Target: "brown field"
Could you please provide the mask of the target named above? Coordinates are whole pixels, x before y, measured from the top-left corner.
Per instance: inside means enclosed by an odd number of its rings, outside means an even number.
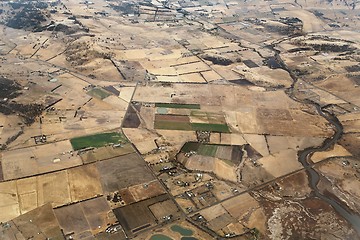
[[[103,197],[98,197],[100,198],[96,198],[85,201],[80,204],[92,232],[92,234],[96,234],[103,231],[107,228],[109,224],[113,224],[117,221],[109,206],[105,198]]]
[[[90,151],[80,154],[80,157],[84,163],[90,163],[92,162],[104,160],[116,157],[121,155],[125,155],[134,152],[134,150],[131,144],[126,144],[115,148],[111,146],[107,146],[99,148],[94,149]]]
[[[175,219],[179,216],[180,216],[180,211],[172,200],[169,199],[164,201],[155,203],[155,204],[149,206],[149,208],[152,213],[159,222],[163,222],[164,221],[163,217],[167,216],[172,215],[172,218]]]
[[[212,220],[217,218],[221,216],[222,215],[227,213],[225,208],[220,204],[218,204],[211,207],[200,211],[200,214],[208,221],[212,221]]]
[[[336,144],[337,145],[334,145],[333,149],[329,149],[328,151],[322,152],[318,152],[314,153],[311,157],[311,161],[315,163],[324,160],[328,158],[335,157],[341,157],[352,156],[350,152],[340,145]]]
[[[53,207],[61,206],[71,202],[70,187],[68,181],[68,176],[66,171],[63,171],[44,175],[37,177],[37,184],[38,202],[38,206],[48,202],[52,203]]]
[[[136,153],[132,153],[127,155],[121,156],[105,161],[97,162],[96,165],[101,176],[101,182],[103,189],[105,193],[114,192],[124,188],[143,183],[148,182],[154,179],[154,178],[145,164],[144,160],[141,159]]]
[[[149,206],[157,202],[165,201],[170,198],[165,194],[164,194],[154,198],[150,198],[150,199],[131,204],[120,208],[114,209],[114,212],[118,220],[121,224],[128,236],[131,236],[137,232],[148,227],[156,225],[156,220],[149,208]]]
[[[302,164],[298,161],[297,152],[293,150],[286,150],[260,159],[259,158],[258,163],[262,165],[260,166],[263,168],[269,173],[275,177],[279,177],[300,169],[302,168]]]
[[[266,139],[269,146],[269,150],[272,154],[286,150],[290,148],[298,151],[310,147],[320,146],[321,144],[324,140],[324,138],[308,137],[301,137],[279,136],[266,136]]]
[[[190,213],[189,209],[191,209],[193,211],[197,209],[197,208],[190,199],[178,196],[178,197],[175,198],[175,200],[182,210],[183,211],[186,213]]]
[[[126,136],[130,141],[134,143],[134,144],[137,149],[141,154],[145,154],[151,151],[152,150],[157,148],[157,145],[156,145],[154,140],[158,138],[158,136],[152,132],[146,129],[138,129],[124,128],[123,131]]]
[[[13,180],[9,182],[4,182],[0,183],[0,195],[1,193],[0,202],[0,207],[1,213],[2,211],[0,222],[4,222],[8,221],[17,216],[20,214],[19,203],[18,196],[16,190],[16,184]]]
[[[161,115],[157,114],[156,116],[155,114],[155,121],[159,121],[176,122],[190,122],[190,120],[188,116],[174,115]]]
[[[77,236],[85,235],[90,236],[91,232],[89,231],[91,230],[89,225],[84,214],[83,210],[80,205],[80,203],[58,208],[54,210],[57,219],[58,219],[59,223],[65,234],[69,234],[74,232],[74,235]]]
[[[76,202],[82,200],[91,198],[102,194],[102,187],[100,181],[100,175],[96,166],[92,164],[74,168],[67,170],[69,180],[71,199],[72,202]]]
[[[235,220],[228,214],[230,213],[225,213],[210,221],[209,222],[209,228],[210,228],[215,231],[220,233],[219,236],[223,235],[221,232],[223,231],[221,230],[233,222]]]
[[[4,174],[4,179],[7,180],[30,176],[33,175],[43,173],[64,169],[82,164],[81,159],[77,155],[72,153],[72,148],[70,142],[68,140],[49,144],[36,146],[28,148],[8,151],[2,153],[2,163]]]
[[[244,217],[247,213],[249,211],[252,209],[257,208],[259,207],[259,203],[250,195],[246,193],[245,193],[230,199],[220,204],[226,209],[226,211],[230,213],[230,215],[236,219],[238,219]]]
[[[160,183],[157,180],[146,183],[142,183],[142,184],[129,187],[128,189],[131,194],[136,202],[139,201],[153,197],[160,195],[165,193],[165,191]]]
[[[37,178],[33,177],[29,178],[27,178],[21,179],[16,181],[16,185],[18,190],[19,198],[20,212],[23,214],[39,206],[38,203],[37,181]]]
[[[9,233],[9,238],[12,231],[20,231],[16,233],[13,232],[13,236],[16,236],[16,238],[22,237],[24,239],[32,238],[36,235],[36,239],[43,239],[48,238],[61,239],[63,236],[57,220],[55,217],[51,204],[46,204],[42,206],[35,209],[12,220],[12,223],[17,227],[8,229]],[[5,237],[4,239],[9,239]]]

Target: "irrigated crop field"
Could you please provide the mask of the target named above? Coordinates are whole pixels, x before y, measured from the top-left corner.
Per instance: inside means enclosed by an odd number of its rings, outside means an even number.
[[[74,150],[78,150],[91,147],[96,148],[97,148],[112,144],[123,144],[127,143],[127,139],[121,133],[113,132],[111,133],[103,133],[99,134],[80,137],[71,139],[70,141],[74,149]]]

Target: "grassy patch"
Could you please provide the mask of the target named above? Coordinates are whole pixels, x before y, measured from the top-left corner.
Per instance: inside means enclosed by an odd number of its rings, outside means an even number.
[[[166,108],[159,107],[157,110],[157,114],[167,114],[168,112]]]
[[[100,88],[93,88],[93,89],[87,92],[87,94],[93,97],[101,99],[105,99],[107,97],[111,95],[111,94],[104,90]]]
[[[197,153],[200,155],[205,156],[209,156],[214,157],[216,153],[217,149],[218,146],[216,145],[203,145],[203,144],[199,146]]]
[[[188,122],[179,122],[161,121],[155,121],[154,126],[155,129],[159,129],[176,130],[185,130],[189,131],[192,130],[191,124]]]
[[[155,103],[156,108],[157,107],[164,108],[175,108],[192,109],[200,109],[200,104],[184,104],[168,103]]]
[[[180,151],[187,153],[191,151],[197,151],[200,145],[200,143],[196,142],[186,142],[183,146],[182,150]]]
[[[203,131],[220,132],[224,132],[226,133],[231,132],[226,124],[216,124],[198,123],[191,123],[193,130],[199,131]]]
[[[74,138],[70,140],[71,143],[74,150],[78,150],[90,147],[99,148],[97,147],[102,147],[109,144],[125,143],[129,142],[128,141],[125,136],[120,133],[116,132],[112,132],[110,133],[103,133],[92,135]]]

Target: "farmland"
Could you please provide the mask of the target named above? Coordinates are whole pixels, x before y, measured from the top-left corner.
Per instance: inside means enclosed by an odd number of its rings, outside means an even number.
[[[96,148],[97,148],[112,144],[123,144],[127,143],[127,139],[120,133],[113,132],[111,133],[104,133],[93,135],[80,137],[71,139],[70,141],[72,145],[74,150],[78,150],[91,147]]]
[[[200,105],[198,104],[183,104],[167,103],[157,103],[156,102],[155,107],[160,108],[172,108],[189,109],[200,109]]]
[[[111,95],[111,94],[104,90],[100,88],[94,88],[92,89],[88,92],[86,93],[89,94],[91,96],[101,99],[101,100],[106,98],[107,97]]]
[[[33,1],[0,1],[0,213],[0,239],[112,240],[133,239],[145,240],[258,239],[360,239],[359,143],[360,135],[360,28],[359,1],[322,1],[318,0],[272,1],[171,0],[165,1],[131,0],[126,1],[112,0],[81,1],[77,0],[37,0]]]

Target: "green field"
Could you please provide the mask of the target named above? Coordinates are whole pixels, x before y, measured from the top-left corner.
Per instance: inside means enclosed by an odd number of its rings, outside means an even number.
[[[191,131],[192,129],[191,124],[188,122],[179,122],[161,121],[155,121],[154,126],[155,129],[159,129],[174,130],[182,130]]]
[[[197,152],[199,155],[208,156],[214,157],[216,153],[217,149],[218,146],[216,145],[210,145],[208,144],[204,145],[202,143],[199,147]]]
[[[226,124],[218,124],[198,123],[181,122],[165,121],[155,121],[154,124],[154,128],[157,129],[175,130],[194,131],[201,131],[222,132],[227,133],[231,131],[230,130]]]
[[[101,99],[105,99],[107,97],[111,95],[111,94],[104,90],[100,88],[94,88],[88,92],[86,93],[93,97]]]
[[[226,124],[216,124],[198,123],[191,123],[193,130],[198,131],[205,131],[218,132],[222,132],[226,133],[231,132]]]
[[[193,151],[197,152],[198,155],[209,156],[213,157],[215,156],[219,145],[211,144],[204,144],[197,142],[188,142],[184,144],[181,150],[182,152],[187,153],[191,151]]]
[[[155,107],[166,108],[174,108],[191,109],[200,109],[200,104],[184,104],[168,103],[155,103]]]
[[[116,132],[112,132],[110,133],[103,133],[92,135],[74,138],[70,140],[71,143],[74,150],[78,150],[90,147],[92,147],[96,148],[105,146],[111,144],[123,143],[127,143],[128,141],[124,135],[120,133]]]
[[[181,150],[181,151],[186,153],[192,151],[197,151],[201,143],[197,142],[186,142],[183,146]]]

